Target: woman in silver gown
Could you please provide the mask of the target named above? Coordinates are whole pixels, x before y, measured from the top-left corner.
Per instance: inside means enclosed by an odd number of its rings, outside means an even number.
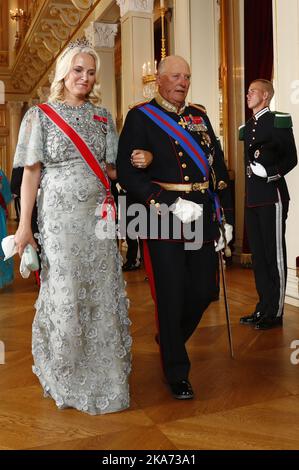
[[[49,119],[38,106],[29,109],[22,122],[14,162],[14,167],[25,166],[21,194],[21,220],[15,239],[20,256],[28,243],[36,248],[30,225],[32,210],[37,193],[39,234],[42,250],[41,286],[32,331],[33,371],[40,380],[45,395],[53,398],[59,408],[72,407],[90,414],[101,414],[123,410],[129,406],[129,392],[128,379],[131,367],[129,321],[127,313],[127,302],[116,239],[98,239],[95,228],[99,220],[99,208],[106,195],[104,186],[87,165],[72,141]],[[77,41],[69,46],[58,61],[49,99],[49,104],[83,139],[96,158],[105,174],[109,174],[116,158],[118,139],[110,113],[99,105],[99,60],[95,51],[84,42]]]

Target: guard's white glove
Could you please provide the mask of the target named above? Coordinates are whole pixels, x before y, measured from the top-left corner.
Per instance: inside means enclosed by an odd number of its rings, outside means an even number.
[[[179,197],[170,209],[173,213],[175,215],[180,219],[182,223],[188,223],[194,221],[199,218],[202,214],[202,206],[191,201],[183,199]]]
[[[252,172],[256,175],[260,177],[265,178],[267,177],[267,173],[265,168],[260,163],[254,162],[256,163],[250,163],[250,165]]]
[[[225,223],[224,225],[225,237],[227,245],[232,239],[233,237],[233,226],[229,224]],[[215,247],[215,251],[217,252],[225,248],[225,243],[222,232],[220,229],[220,237]]]

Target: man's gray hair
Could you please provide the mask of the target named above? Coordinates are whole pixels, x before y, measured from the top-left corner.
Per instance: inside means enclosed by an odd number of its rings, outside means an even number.
[[[161,75],[164,71],[165,69],[165,65],[167,64],[165,64],[167,57],[163,59],[159,62],[157,70],[157,74]]]
[[[167,65],[167,63],[173,59],[177,59],[184,62],[189,66],[189,65],[186,60],[182,57],[177,55],[170,55],[161,60],[158,65],[157,72],[158,75],[165,73],[165,69]]]

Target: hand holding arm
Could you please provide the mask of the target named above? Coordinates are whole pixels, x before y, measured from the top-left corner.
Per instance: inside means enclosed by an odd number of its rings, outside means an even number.
[[[152,153],[148,151],[144,150],[134,149],[131,155],[131,162],[134,167],[141,168],[146,168],[152,163],[153,157]]]

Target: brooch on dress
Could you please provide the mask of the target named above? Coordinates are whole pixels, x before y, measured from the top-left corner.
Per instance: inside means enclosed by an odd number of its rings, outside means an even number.
[[[107,134],[107,127],[108,121],[107,117],[103,116],[94,115],[93,118],[95,120],[100,122],[101,124],[100,126],[103,133],[106,134]]]

